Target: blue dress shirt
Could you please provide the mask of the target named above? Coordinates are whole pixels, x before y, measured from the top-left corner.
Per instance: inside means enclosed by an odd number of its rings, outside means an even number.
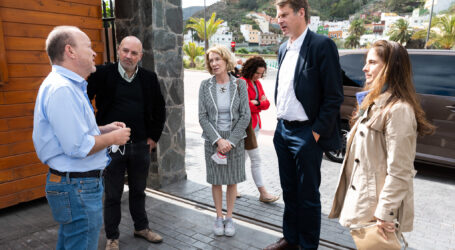
[[[40,160],[53,169],[63,172],[83,172],[105,168],[110,160],[105,149],[89,156],[87,156],[95,144],[95,140],[94,136],[101,134],[96,122],[93,109],[88,99],[86,91],[87,83],[81,76],[61,66],[53,65],[52,71],[41,84],[35,104],[34,117],[33,140],[36,152]]]

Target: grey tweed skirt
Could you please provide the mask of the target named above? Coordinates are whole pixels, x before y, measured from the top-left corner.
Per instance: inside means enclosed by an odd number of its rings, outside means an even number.
[[[242,139],[239,143],[228,152],[227,157],[227,165],[219,165],[212,160],[211,157],[216,152],[217,144],[211,145],[210,141],[205,141],[204,147],[205,151],[206,170],[207,182],[213,185],[225,185],[236,184],[242,182],[246,180],[245,169],[245,159],[244,140]],[[230,131],[219,131],[220,136],[225,139],[229,137]]]

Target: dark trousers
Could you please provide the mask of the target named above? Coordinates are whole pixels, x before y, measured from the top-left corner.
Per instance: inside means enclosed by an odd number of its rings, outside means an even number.
[[[121,199],[123,191],[126,170],[128,174],[129,200],[129,207],[130,213],[134,222],[134,228],[138,231],[148,228],[148,220],[145,208],[145,194],[146,182],[150,161],[149,145],[144,141],[143,143],[126,144],[125,147],[120,146],[120,150],[125,151],[123,156],[119,151],[110,154],[112,161],[106,169],[105,180],[104,222],[106,235],[108,239],[119,239],[119,226],[121,219]]]
[[[285,207],[283,219],[283,235],[288,243],[299,245],[304,249],[318,249],[319,241],[321,218],[321,208],[319,188],[321,179],[320,169],[323,151],[314,139],[310,125],[285,125],[283,121],[279,119],[273,141],[278,158],[280,179]]]

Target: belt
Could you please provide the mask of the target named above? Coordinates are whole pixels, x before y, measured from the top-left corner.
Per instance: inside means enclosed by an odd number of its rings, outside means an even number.
[[[69,174],[69,178],[80,178],[91,177],[95,177],[100,178],[98,177],[104,176],[104,170],[95,170],[84,172],[61,172],[51,168],[49,168],[50,173],[60,176],[66,177],[67,175],[68,174]]]
[[[147,140],[145,139],[141,139],[143,140],[133,140],[135,141],[131,140],[129,140],[124,144],[146,144],[147,142]]]
[[[281,120],[285,126],[302,126],[311,125],[310,121],[309,120],[303,121],[290,121],[282,119],[277,119],[280,120]]]

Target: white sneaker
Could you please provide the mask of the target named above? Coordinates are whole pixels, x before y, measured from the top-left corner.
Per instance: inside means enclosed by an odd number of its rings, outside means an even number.
[[[216,236],[220,236],[224,235],[225,231],[224,233],[225,230],[223,222],[223,218],[221,217],[217,217],[214,224],[214,230],[213,228],[214,233]]]
[[[225,227],[224,231],[224,235],[231,237],[235,235],[235,230],[234,223],[232,219],[233,218],[226,218],[228,219],[224,220],[224,227]]]

